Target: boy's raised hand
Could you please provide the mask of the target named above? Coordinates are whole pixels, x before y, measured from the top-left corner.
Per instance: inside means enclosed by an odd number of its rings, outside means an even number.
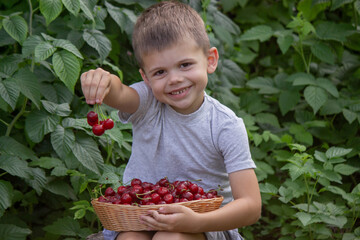
[[[97,104],[101,104],[103,101],[106,95],[109,93],[111,84],[111,74],[108,72],[100,68],[95,69],[97,70],[90,70],[82,74],[80,79],[81,81],[81,87],[87,103],[92,105]]]

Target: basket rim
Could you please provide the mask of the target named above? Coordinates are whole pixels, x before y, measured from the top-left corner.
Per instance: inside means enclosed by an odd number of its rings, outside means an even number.
[[[221,203],[224,199],[225,198],[221,195],[218,196],[214,198],[204,199],[193,200],[185,202],[181,202],[166,204],[145,205],[139,205],[141,204],[135,205],[130,205],[118,204],[114,204],[106,202],[99,202],[97,198],[92,199],[91,202],[93,204],[99,204],[111,206],[118,206],[131,209],[131,208],[135,209],[144,208],[142,209],[149,208],[159,208],[165,206],[167,206],[173,204],[182,205],[195,204],[200,202],[202,203],[207,202],[220,201],[221,199]]]

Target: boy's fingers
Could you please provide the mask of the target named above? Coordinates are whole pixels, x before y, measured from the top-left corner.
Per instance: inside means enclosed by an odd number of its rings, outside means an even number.
[[[99,77],[100,78],[98,83],[96,99],[95,98],[96,103],[101,104],[104,98],[109,91],[108,86],[109,88],[110,80],[110,73],[105,71],[103,71]]]

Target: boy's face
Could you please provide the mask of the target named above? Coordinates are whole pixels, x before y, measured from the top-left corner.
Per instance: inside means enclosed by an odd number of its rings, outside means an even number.
[[[218,53],[216,48],[211,48],[206,56],[201,48],[196,44],[194,40],[187,39],[186,41],[182,40],[163,50],[159,51],[153,51],[143,57],[143,67],[140,71],[142,78],[150,87],[156,99],[163,103],[170,105],[176,111],[183,114],[189,114],[197,110],[202,104],[204,96],[204,90],[207,84],[208,78],[207,74],[214,72],[217,66],[218,58]]]

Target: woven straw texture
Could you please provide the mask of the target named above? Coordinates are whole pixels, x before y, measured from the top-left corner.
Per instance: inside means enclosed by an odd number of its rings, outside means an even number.
[[[149,205],[135,206],[127,205],[115,204],[100,202],[96,199],[93,199],[91,202],[98,217],[104,228],[114,231],[146,231],[147,229],[146,225],[140,223],[139,218],[142,215],[146,215],[148,210],[158,210],[162,205]],[[190,208],[195,212],[202,213],[212,211],[217,209],[220,207],[223,200],[223,196],[215,198],[190,201],[189,202],[173,203],[174,204],[183,205]]]

